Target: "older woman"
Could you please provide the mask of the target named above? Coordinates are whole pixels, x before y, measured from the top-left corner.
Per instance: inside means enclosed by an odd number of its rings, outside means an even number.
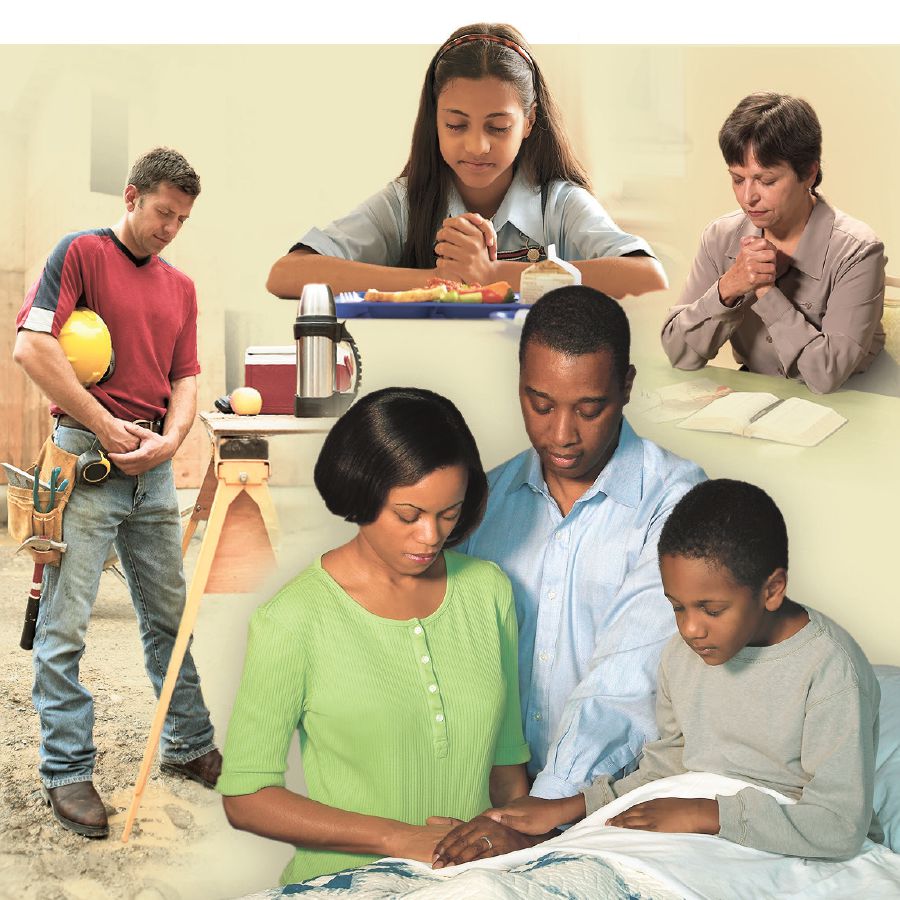
[[[726,120],[718,136],[740,210],[717,219],[706,228],[679,305],[672,308],[662,331],[662,344],[674,367],[700,369],[730,340],[735,359],[749,371],[800,379],[815,393],[827,393],[840,387],[850,375],[866,370],[883,346],[884,247],[869,227],[829,205],[816,191],[821,181],[821,129],[813,108],[803,99],[772,93],[754,93],[743,99]]]
[[[457,821],[529,792],[523,764],[530,757],[521,729],[517,668],[517,627],[510,582],[496,565],[443,549],[461,541],[480,521],[488,487],[473,437],[457,409],[447,399],[426,390],[391,388],[366,395],[335,424],[324,444],[315,469],[315,483],[330,511],[360,526],[353,540],[324,554],[253,615],[244,671],[228,732],[219,784],[229,822],[235,827],[295,845],[297,852],[282,875],[283,883],[296,882],[392,855],[431,862],[435,845]],[[298,731],[309,797],[298,795],[283,786],[287,751],[294,731]]]

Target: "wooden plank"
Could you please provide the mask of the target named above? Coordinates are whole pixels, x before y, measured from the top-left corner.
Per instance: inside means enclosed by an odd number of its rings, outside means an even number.
[[[48,401],[13,360],[12,353],[16,336],[14,321],[23,300],[25,290],[23,272],[1,271],[0,276],[0,316],[5,326],[0,331],[0,379],[2,404],[0,408],[0,460],[8,461],[25,468],[33,463],[51,428]]]
[[[173,470],[176,487],[181,488],[189,488],[200,487],[204,473],[209,463],[210,451],[210,443],[204,426],[198,416],[194,422],[190,431],[173,459]]]
[[[275,570],[276,560],[263,517],[256,503],[245,490],[239,494],[230,505],[217,545],[209,576],[205,588],[205,593],[212,594],[248,593],[254,590]]]
[[[232,435],[237,436],[263,436],[309,434],[327,434],[335,422],[335,418],[300,418],[285,414],[240,415],[226,414],[216,411],[203,411],[199,414],[211,435],[216,438]]]

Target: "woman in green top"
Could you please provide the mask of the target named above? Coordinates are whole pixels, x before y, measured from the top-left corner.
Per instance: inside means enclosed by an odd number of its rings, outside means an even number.
[[[427,390],[391,388],[366,395],[337,422],[326,439],[315,468],[315,483],[330,511],[360,526],[354,539],[322,556],[253,615],[243,676],[230,723],[218,785],[232,826],[296,845],[298,851],[282,875],[282,883],[296,882],[391,855],[432,862],[434,846],[455,823],[529,792],[524,765],[530,756],[521,728],[517,665],[517,626],[510,582],[494,564],[442,549],[462,541],[481,519],[488,488],[474,439],[457,409],[446,399]],[[285,789],[286,755],[294,730],[298,730],[309,797]]]

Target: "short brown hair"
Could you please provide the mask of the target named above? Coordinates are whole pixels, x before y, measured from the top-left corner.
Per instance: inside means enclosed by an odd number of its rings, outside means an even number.
[[[728,117],[719,132],[719,144],[727,165],[741,165],[750,150],[761,165],[767,167],[783,162],[789,164],[800,180],[807,178],[814,163],[820,163],[822,136],[819,121],[811,105],[802,99],[770,92],[758,92],[747,96],[739,103]],[[821,165],[811,189],[813,195],[822,178]]]
[[[141,194],[154,191],[160,183],[167,182],[192,197],[199,195],[201,189],[199,176],[182,154],[172,148],[158,147],[143,154],[133,165],[128,177],[128,184],[135,186]]]

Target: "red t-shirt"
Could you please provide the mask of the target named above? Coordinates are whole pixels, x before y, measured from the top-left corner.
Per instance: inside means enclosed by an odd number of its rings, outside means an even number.
[[[116,362],[114,374],[102,384],[88,389],[112,415],[125,419],[156,419],[165,415],[171,393],[171,381],[200,373],[197,355],[196,327],[197,305],[193,281],[156,255],[141,259],[134,256],[108,228],[67,235],[52,252],[38,281],[32,286],[17,317],[17,329],[49,333],[56,337],[75,307],[92,309],[103,319],[109,329]],[[51,414],[64,412],[51,403]]]

